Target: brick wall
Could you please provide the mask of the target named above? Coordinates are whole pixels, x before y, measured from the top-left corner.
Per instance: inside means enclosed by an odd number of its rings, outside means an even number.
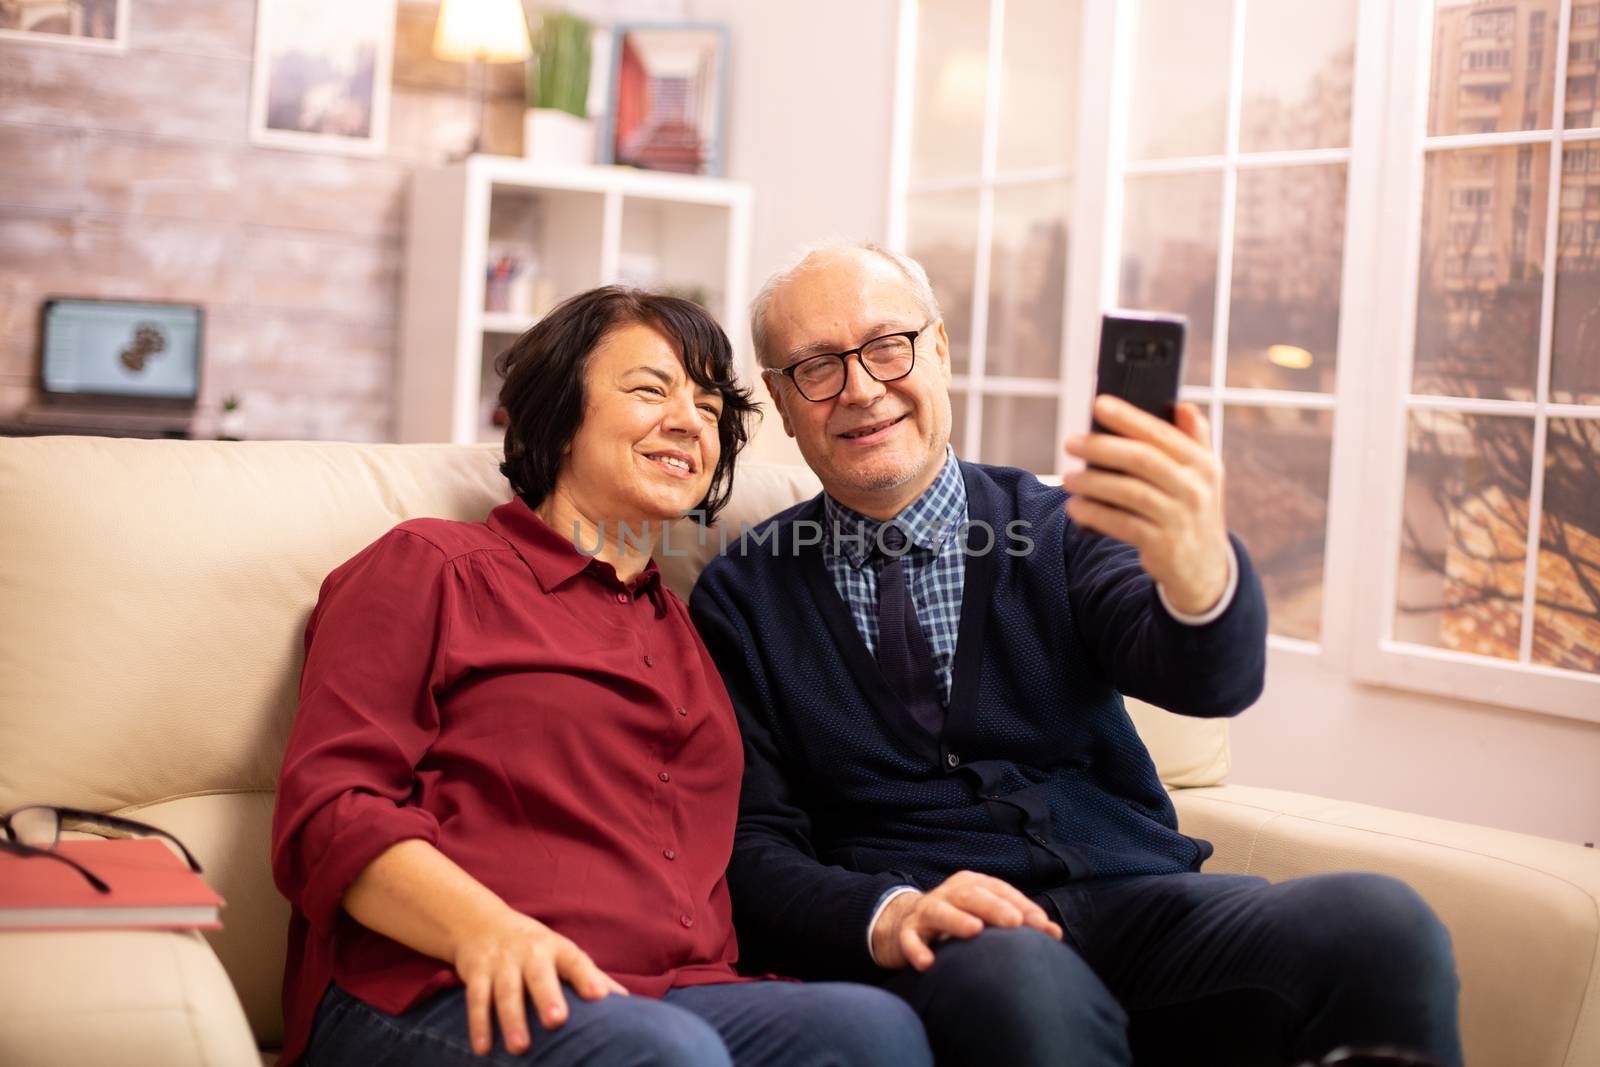
[[[466,66],[437,62],[428,54],[437,2],[402,2],[398,8],[388,151],[371,159],[249,145],[248,120],[256,0],[134,0],[127,51],[115,53],[0,39],[0,418],[25,405],[38,387],[38,306],[50,294],[200,302],[207,312],[200,424],[211,422],[223,395],[242,397],[246,436],[372,440],[390,437],[406,179],[417,165],[440,162],[471,138]],[[491,67],[487,149],[520,155],[523,78],[521,64]]]

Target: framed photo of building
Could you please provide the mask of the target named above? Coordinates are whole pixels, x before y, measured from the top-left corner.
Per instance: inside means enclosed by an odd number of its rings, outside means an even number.
[[[397,0],[258,0],[250,120],[250,142],[265,146],[366,155],[382,154],[386,146]]]
[[[126,48],[129,0],[0,0],[0,40],[8,39],[122,51]]]
[[[609,104],[601,144],[601,161],[635,166],[645,169],[718,176],[723,172],[728,29],[716,23],[620,24],[615,30],[612,50]]]

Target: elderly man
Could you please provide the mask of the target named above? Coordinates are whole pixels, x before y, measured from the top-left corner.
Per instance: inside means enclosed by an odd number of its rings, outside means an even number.
[[[1455,970],[1446,930],[1406,885],[1373,875],[1327,875],[1272,885],[1258,878],[1199,873],[1210,844],[1184,835],[1121,699],[1125,693],[1189,715],[1229,716],[1251,705],[1263,687],[1266,608],[1258,577],[1223,522],[1221,476],[1200,412],[1180,404],[1175,427],[1104,397],[1094,413],[1112,433],[1069,438],[1064,449],[1087,465],[1056,489],[1019,470],[961,462],[949,447],[951,364],[945,327],[925,273],[915,262],[877,246],[823,248],[769,281],[753,304],[753,335],[773,404],[825,491],[753,530],[706,569],[692,599],[692,613],[723,674],[743,729],[747,766],[729,880],[746,964],[799,976],[878,980],[918,1009],[940,1064],[1288,1065],[1346,1045],[1394,1046],[1459,1066]]]

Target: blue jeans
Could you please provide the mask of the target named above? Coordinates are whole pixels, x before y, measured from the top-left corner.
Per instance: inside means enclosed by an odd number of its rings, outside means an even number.
[[[332,984],[321,1002],[304,1062],[307,1067],[441,1065],[531,1065],[559,1067],[588,1064],[622,1067],[726,1067],[745,1064],[778,1067],[932,1067],[932,1057],[919,1019],[902,1000],[871,986],[836,983],[807,984],[766,981],[697,986],[670,990],[661,1001],[641,996],[611,996],[591,1003],[563,986],[569,1008],[568,1020],[556,1030],[544,1030],[528,1002],[531,1047],[519,1056],[507,1051],[497,1030],[494,1048],[485,1058],[474,1054],[469,1040],[464,987],[444,991],[398,1016],[378,1011]]]
[[[1031,929],[988,929],[973,940],[942,943],[928,972],[901,971],[884,983],[919,1011],[940,1066],[1005,1064],[1011,1067],[1063,1063],[1065,1049],[1076,1067],[1281,1067],[1319,1059],[1340,1046],[1392,1047],[1425,1057],[1444,1067],[1462,1067],[1457,1018],[1458,982],[1447,931],[1417,894],[1395,879],[1365,874],[1324,875],[1271,884],[1257,877],[1196,874],[1100,879],[1064,886],[1040,900],[1064,926],[1064,944]]]

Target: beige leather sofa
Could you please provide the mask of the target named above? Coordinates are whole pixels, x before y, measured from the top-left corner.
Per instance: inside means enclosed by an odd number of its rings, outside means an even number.
[[[228,903],[223,931],[209,935],[151,932],[0,933],[0,1064],[258,1065],[281,1040],[279,997],[287,910],[268,877],[268,835],[273,784],[294,709],[304,623],[324,574],[397,521],[423,515],[478,519],[509,495],[491,450],[473,447],[123,441],[82,438],[0,439],[0,812],[35,801],[124,814],[159,825],[187,841]],[[1216,843],[1210,870],[1258,873],[1274,879],[1361,868],[1397,874],[1418,888],[1450,926],[1462,971],[1464,1033],[1470,1067],[1597,1067],[1600,1063],[1600,855],[1576,846],[1308,796],[1220,783],[1228,770],[1227,727],[1138,708],[1139,724],[1176,799],[1184,829]],[[816,491],[804,469],[745,466],[725,520],[736,528]],[[715,539],[689,557],[663,560],[670,584],[684,596]]]

